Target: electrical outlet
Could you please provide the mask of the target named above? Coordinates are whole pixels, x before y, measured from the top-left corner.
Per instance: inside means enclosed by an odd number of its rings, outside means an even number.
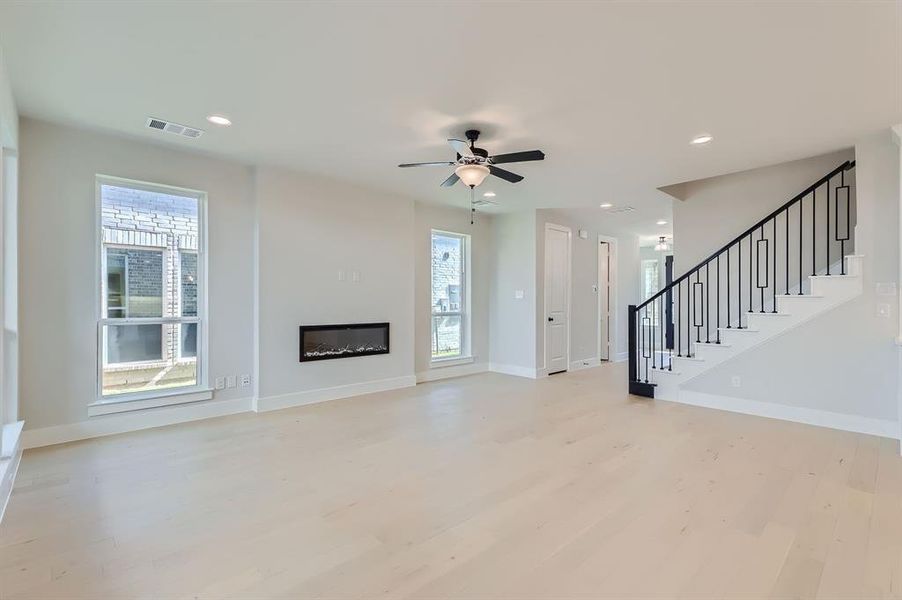
[[[741,387],[741,380],[740,376],[736,376],[734,375],[731,379],[731,386],[735,388],[737,388]]]
[[[524,291],[522,290],[515,290],[514,293],[514,298],[518,300],[522,300],[524,297]]]
[[[882,303],[877,305],[877,316],[881,318],[887,318],[890,316],[891,308],[889,304]]]
[[[235,388],[236,386],[236,375],[226,376],[226,387],[229,388]]]
[[[240,376],[240,378],[239,383],[241,387],[245,387],[250,385],[250,381],[251,379],[249,374],[244,374]]]
[[[219,377],[215,378],[215,389],[217,390],[221,390],[225,389],[225,378],[223,377]]]
[[[351,272],[351,281],[355,283],[359,283],[360,281],[360,272],[355,270]]]

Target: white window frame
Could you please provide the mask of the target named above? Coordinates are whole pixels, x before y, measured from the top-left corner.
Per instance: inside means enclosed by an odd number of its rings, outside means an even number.
[[[641,287],[642,302],[647,300],[659,292],[661,288],[660,282],[661,274],[661,267],[662,261],[657,258],[651,258],[647,259],[641,259],[641,279],[640,283]],[[649,291],[646,287],[646,268],[650,263],[655,263],[655,270],[656,274],[654,290]],[[656,301],[650,305],[649,310],[652,313],[650,321],[650,326],[657,327],[660,323],[660,317]]]
[[[107,273],[107,254],[106,250],[112,248],[117,249],[161,252],[161,267],[162,294],[161,301],[161,312],[165,311],[166,300],[169,294],[169,282],[165,276],[168,257],[168,248],[157,246],[145,246],[105,243],[101,242],[102,246],[101,251],[101,318],[114,325],[127,324],[128,317],[122,318],[110,318],[107,313],[108,293],[106,277]],[[115,368],[121,368],[127,366],[151,366],[164,363],[165,359],[158,360],[138,361],[123,363],[107,363],[108,344],[107,335],[103,333],[103,327],[101,326],[102,343],[101,356],[102,364]],[[126,298],[125,313],[128,314],[128,266],[126,262],[125,294]],[[165,337],[161,341],[161,357],[165,356],[166,352]]]
[[[210,399],[212,395],[208,378],[209,347],[208,340],[208,312],[207,193],[202,191],[99,174],[95,178],[95,276],[98,280],[95,290],[95,312],[97,327],[95,360],[96,364],[95,400],[89,404],[89,416],[93,416]],[[101,191],[103,185],[108,185],[164,194],[176,195],[196,199],[198,206],[198,315],[194,317],[129,318],[108,318],[105,312],[105,247],[103,236]],[[113,396],[103,396],[104,343],[103,326],[140,324],[176,325],[193,322],[198,324],[198,356],[196,360],[196,385],[190,386],[117,394]],[[168,257],[164,248],[164,266]],[[164,315],[166,300],[164,295]]]
[[[182,255],[186,253],[194,254],[198,256],[198,271],[200,270],[200,255],[198,249],[182,248],[178,248],[178,257],[176,282],[176,288],[178,296],[178,305],[180,313],[183,311],[183,304],[182,271]],[[191,357],[182,357],[181,331],[179,331],[178,341],[176,345],[176,360],[180,363],[187,364],[192,362],[196,362],[197,356]],[[201,308],[198,305],[198,314]],[[200,341],[198,338],[198,351]],[[198,272],[198,278],[201,277]],[[200,289],[198,284],[198,290]]]
[[[471,303],[470,257],[471,235],[452,231],[439,229],[431,229],[429,239],[429,253],[430,275],[429,284],[430,312],[429,316],[430,322],[429,332],[430,338],[430,363],[432,367],[449,366],[472,362],[471,347],[470,343]],[[456,238],[461,241],[461,288],[460,293],[461,307],[460,311],[449,311],[438,313],[433,312],[432,292],[434,278],[432,256],[433,238],[437,235]],[[460,354],[454,356],[444,357],[433,357],[432,352],[432,344],[433,326],[435,317],[446,317],[449,316],[460,316]]]

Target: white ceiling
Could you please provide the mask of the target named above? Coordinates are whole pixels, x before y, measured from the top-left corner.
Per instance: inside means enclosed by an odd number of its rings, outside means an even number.
[[[490,178],[482,188],[497,191],[500,208],[596,206],[603,201],[636,206],[647,221],[669,216],[671,199],[655,189],[664,185],[805,157],[852,145],[857,136],[902,122],[902,10],[899,2],[501,3],[352,2],[326,3],[73,2],[1,4],[0,34],[21,114],[109,130],[254,163],[277,164],[359,182],[432,201],[468,204],[466,188],[440,189],[437,184],[448,175],[444,169],[397,169],[397,163],[452,159],[444,139],[475,126],[485,132],[480,144],[493,154],[538,148],[547,152],[545,162],[509,166],[527,179],[515,185]],[[207,129],[202,139],[191,141],[143,129],[150,115]],[[225,113],[235,124],[219,130],[204,121],[209,113]],[[699,132],[712,132],[716,140],[706,147],[691,147],[687,141]]]

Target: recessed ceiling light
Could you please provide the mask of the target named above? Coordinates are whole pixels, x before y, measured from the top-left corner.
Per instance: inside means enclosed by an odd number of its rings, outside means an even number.
[[[667,223],[667,221],[665,220],[659,220],[655,223],[660,226],[661,225],[666,225]]]
[[[212,123],[217,125],[224,126],[229,126],[232,124],[231,120],[224,116],[218,115],[211,115],[207,116],[207,120]]]
[[[600,208],[604,209],[611,208],[613,205],[610,203],[603,203],[599,205],[600,207]]]
[[[489,191],[483,194],[484,197],[488,198],[492,198],[496,196],[496,193]]]
[[[700,145],[709,143],[713,140],[713,136],[709,134],[700,134],[691,139],[691,144],[696,145]]]

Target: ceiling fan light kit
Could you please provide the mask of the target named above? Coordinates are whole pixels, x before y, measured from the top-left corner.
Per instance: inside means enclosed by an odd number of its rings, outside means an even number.
[[[480,185],[490,173],[490,169],[484,165],[478,164],[465,164],[455,168],[455,173],[462,182],[469,187],[474,188]]]

